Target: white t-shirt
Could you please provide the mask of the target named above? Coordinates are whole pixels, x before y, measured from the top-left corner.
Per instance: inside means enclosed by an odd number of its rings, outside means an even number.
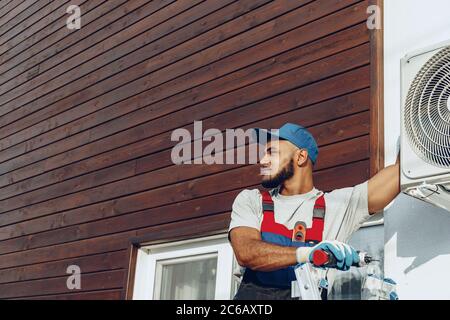
[[[338,240],[346,243],[350,237],[370,216],[368,209],[368,185],[367,181],[354,187],[337,189],[325,194],[325,220],[323,236],[323,240]],[[284,196],[278,193],[278,189],[274,189],[270,191],[274,204],[274,214],[276,223],[284,224],[288,229],[293,229],[297,221],[302,221],[306,224],[307,228],[311,228],[315,201],[323,192],[313,188],[310,192],[303,194],[291,196]],[[260,230],[263,215],[262,206],[262,197],[259,190],[254,189],[252,190],[243,190],[236,198],[233,204],[229,231],[236,227],[242,226],[254,228]],[[331,288],[335,275],[335,270],[331,269],[327,275],[330,287]],[[322,270],[317,269],[318,276],[324,275]]]

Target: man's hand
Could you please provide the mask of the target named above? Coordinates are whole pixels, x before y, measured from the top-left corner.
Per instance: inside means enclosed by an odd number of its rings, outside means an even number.
[[[336,260],[336,269],[340,270],[345,271],[349,270],[352,265],[359,262],[359,256],[355,249],[347,244],[334,240],[336,241],[324,241],[315,246],[310,254],[310,261],[312,261],[314,251],[319,250],[323,250],[333,255]]]
[[[400,161],[398,156],[395,164],[385,168],[379,172],[368,181],[368,205],[369,213],[373,214],[382,210],[400,193]]]
[[[342,242],[334,240],[335,241],[323,241],[313,247],[301,247],[297,249],[297,256],[300,263],[310,262],[312,263],[313,259],[313,255],[316,250],[322,250],[334,256],[336,263],[335,268],[339,270],[345,271],[349,270],[352,265],[359,262],[359,256],[354,248]]]

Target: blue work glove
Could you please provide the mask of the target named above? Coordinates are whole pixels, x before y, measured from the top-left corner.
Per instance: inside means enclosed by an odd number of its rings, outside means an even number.
[[[323,250],[332,255],[333,255],[336,260],[336,264],[335,268],[339,270],[345,271],[349,270],[352,265],[357,265],[360,259],[358,254],[355,249],[345,243],[334,240],[335,241],[325,241],[321,242],[312,248],[309,257],[310,262],[312,262],[313,255],[314,251],[319,250]]]

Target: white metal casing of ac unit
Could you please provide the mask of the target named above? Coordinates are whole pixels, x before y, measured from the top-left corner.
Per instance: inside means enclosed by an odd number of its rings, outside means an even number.
[[[450,40],[424,49],[413,52],[405,56],[401,62],[401,144],[400,148],[401,178],[401,188],[403,192],[414,197],[450,211],[450,169],[431,164],[420,157],[416,151],[414,151],[406,133],[404,118],[405,114],[405,106],[409,90],[417,74],[428,61],[437,53],[450,46]]]

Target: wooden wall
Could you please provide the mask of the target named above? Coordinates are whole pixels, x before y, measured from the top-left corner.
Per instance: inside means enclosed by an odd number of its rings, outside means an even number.
[[[288,121],[308,126],[320,145],[320,154],[315,173],[316,186],[325,190],[354,185],[368,179],[377,157],[379,128],[373,125],[379,106],[374,98],[374,40],[366,26],[368,1],[352,0],[132,0],[1,0],[0,8],[0,298],[75,299],[120,299],[126,296],[131,247],[129,240],[142,237],[149,241],[201,235],[226,229],[229,223],[231,202],[241,189],[259,187],[258,166],[224,165],[172,165],[170,151],[177,142],[171,142],[171,132],[177,128],[192,129],[194,120],[203,120],[203,128],[275,128]],[[80,5],[81,13],[81,30],[68,30],[66,7],[71,4]],[[67,290],[68,265],[79,265],[82,271],[81,290]]]

